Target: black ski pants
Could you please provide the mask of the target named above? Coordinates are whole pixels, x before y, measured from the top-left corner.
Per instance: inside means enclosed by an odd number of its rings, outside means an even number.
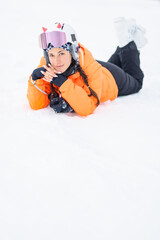
[[[118,46],[115,52],[108,61],[109,62],[105,62],[97,60],[101,65],[109,70],[112,74],[117,84],[118,88],[119,91],[118,96],[123,96],[131,94],[136,93],[142,88],[143,80],[144,75],[140,67],[140,63],[139,52],[137,49],[136,45],[133,40],[132,42],[121,48],[119,47]]]

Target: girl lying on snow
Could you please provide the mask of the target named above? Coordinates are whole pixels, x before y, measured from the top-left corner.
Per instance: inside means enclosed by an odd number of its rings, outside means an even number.
[[[138,92],[142,87],[144,74],[140,68],[139,49],[145,45],[147,41],[145,37],[145,31],[142,27],[137,25],[134,19],[127,20],[123,18],[118,18],[114,20],[119,42],[119,45],[114,53],[107,62],[98,61],[94,59],[90,51],[81,44],[77,42],[77,37],[75,32],[70,25],[62,23],[55,23],[52,29],[43,28],[43,33],[39,35],[40,45],[43,50],[44,54],[37,69],[35,69],[29,79],[27,96],[32,109],[40,109],[49,105],[57,113],[75,112],[82,116],[86,116],[94,112],[94,111],[99,104],[108,100],[113,100],[119,96],[129,95]]]

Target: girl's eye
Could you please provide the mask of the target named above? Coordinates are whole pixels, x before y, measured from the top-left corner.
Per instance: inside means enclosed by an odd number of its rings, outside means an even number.
[[[52,54],[50,54],[49,57],[56,57]],[[62,52],[60,53],[59,54],[59,55],[63,55],[66,54]]]

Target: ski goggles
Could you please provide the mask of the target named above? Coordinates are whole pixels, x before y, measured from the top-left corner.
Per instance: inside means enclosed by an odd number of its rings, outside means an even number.
[[[45,49],[49,48],[48,47],[49,42],[50,43],[55,47],[59,47],[67,43],[66,35],[65,32],[55,31],[51,31],[53,32],[45,32],[40,34],[39,39],[40,48]]]

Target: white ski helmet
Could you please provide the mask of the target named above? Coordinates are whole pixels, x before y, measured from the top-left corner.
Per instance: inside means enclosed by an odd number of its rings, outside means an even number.
[[[62,48],[68,51],[72,54],[73,59],[77,62],[79,61],[79,46],[77,41],[77,37],[76,33],[73,28],[69,25],[64,23],[57,22],[47,28],[41,28],[43,29],[43,33],[40,34],[39,39],[40,47],[47,52],[48,52],[49,49],[56,48]]]

